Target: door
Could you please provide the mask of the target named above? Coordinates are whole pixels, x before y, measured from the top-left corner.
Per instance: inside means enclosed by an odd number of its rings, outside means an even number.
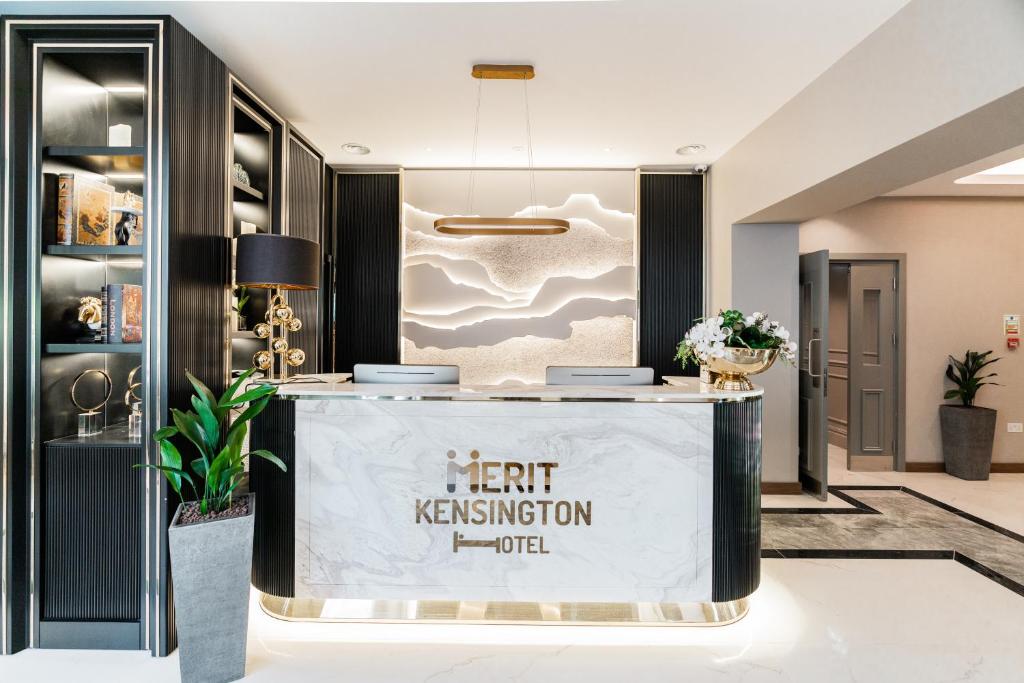
[[[824,340],[828,339],[829,277],[829,252],[826,250],[800,255],[799,400],[799,466],[801,483],[804,489],[822,499],[827,497],[827,467],[828,461],[827,438],[827,345]]]
[[[888,457],[890,464],[894,464],[897,411],[896,381],[897,349],[896,320],[897,313],[896,298],[897,279],[896,264],[892,262],[852,263],[850,273],[849,322],[848,459],[858,456]]]

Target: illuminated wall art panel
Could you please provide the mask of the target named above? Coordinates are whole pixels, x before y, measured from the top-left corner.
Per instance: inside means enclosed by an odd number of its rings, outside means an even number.
[[[635,178],[632,171],[537,171],[536,176],[537,208],[531,207],[528,171],[476,171],[471,212],[469,208],[469,171],[423,170],[404,172],[402,304],[402,363],[460,365],[463,383],[498,384],[505,382],[542,383],[547,365],[635,366],[637,300]],[[456,236],[437,234],[432,227],[435,220],[445,215],[530,216],[561,218],[570,221],[570,230],[562,235]]]

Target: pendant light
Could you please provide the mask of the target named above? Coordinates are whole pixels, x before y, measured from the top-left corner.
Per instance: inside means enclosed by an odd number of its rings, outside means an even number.
[[[529,65],[499,65],[479,64],[473,66],[472,76],[479,80],[478,86],[472,157],[467,203],[467,215],[441,217],[434,222],[434,229],[439,233],[455,235],[496,236],[521,235],[553,235],[567,232],[570,226],[568,221],[562,219],[537,217],[536,189],[527,81],[535,77],[534,68]],[[484,80],[521,80],[523,84],[524,103],[530,185],[530,205],[533,215],[529,217],[472,217],[474,195],[482,87]]]

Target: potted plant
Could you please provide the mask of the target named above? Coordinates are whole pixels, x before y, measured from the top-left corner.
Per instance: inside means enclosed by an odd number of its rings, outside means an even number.
[[[1000,359],[989,357],[992,351],[978,352],[967,350],[963,361],[950,356],[946,371],[946,377],[955,384],[956,388],[947,390],[944,396],[946,400],[958,399],[960,404],[945,404],[940,406],[940,422],[945,471],[954,476],[969,480],[988,480],[990,471],[997,412],[993,409],[975,406],[976,394],[982,386],[998,384],[989,380],[997,373],[982,374],[986,367]]]
[[[756,312],[752,315],[746,315],[737,309],[719,311],[717,316],[701,319],[685,334],[684,339],[678,344],[675,360],[679,361],[684,369],[692,362],[701,366],[703,376],[705,370],[715,377],[714,387],[718,389],[741,391],[754,388],[746,376],[766,371],[778,357],[791,364],[795,361],[796,343],[789,340],[790,334],[779,322],[770,320],[767,314]]]
[[[142,465],[162,471],[181,501],[172,519],[168,533],[174,586],[175,617],[179,643],[181,679],[185,682],[220,683],[239,679],[245,676],[245,666],[255,501],[253,494],[235,495],[243,477],[245,456],[263,457],[285,470],[285,464],[266,449],[242,454],[250,420],[264,410],[277,387],[262,384],[235,396],[255,370],[251,369],[239,377],[218,399],[204,383],[185,372],[195,392],[191,399],[192,411],[171,410],[174,425],[161,428],[152,435],[161,453],[161,465]],[[197,453],[186,465],[174,440],[183,436]],[[230,412],[249,404],[233,421]],[[187,484],[192,493],[187,501],[182,484]]]
[[[233,294],[235,298],[235,303],[232,307],[232,312],[235,318],[235,330],[240,331],[247,331],[247,316],[245,307],[250,299],[246,286],[241,285],[234,287]]]

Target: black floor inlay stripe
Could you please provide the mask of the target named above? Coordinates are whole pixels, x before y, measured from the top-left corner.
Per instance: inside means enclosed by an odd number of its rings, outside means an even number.
[[[903,486],[829,486],[829,493],[853,506],[849,508],[764,508],[763,515],[762,558],[875,559],[935,559],[954,560],[1024,597],[1024,536]]]

